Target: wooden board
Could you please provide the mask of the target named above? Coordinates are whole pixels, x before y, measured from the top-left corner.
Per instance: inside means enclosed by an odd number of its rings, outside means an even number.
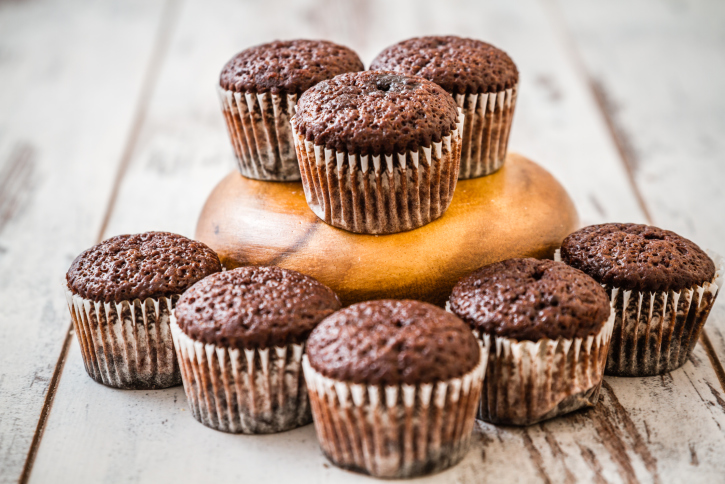
[[[15,482],[22,473],[43,412],[46,395],[58,374],[56,370],[69,327],[68,312],[58,284],[76,254],[97,240],[133,116],[161,13],[160,4],[138,1],[114,5],[71,2],[4,2],[0,4],[0,191],[0,381],[0,482]]]
[[[630,177],[611,132],[611,113],[602,110],[599,92],[592,88],[587,56],[570,45],[602,37],[630,13],[624,2],[613,5],[620,10],[608,16],[597,10],[582,13],[574,21],[561,13],[559,3],[533,0],[488,2],[376,1],[238,2],[189,0],[184,3],[145,118],[105,235],[162,228],[190,235],[203,202],[212,187],[234,164],[213,86],[223,63],[240,48],[275,38],[324,37],[353,46],[368,63],[383,46],[413,35],[450,32],[487,39],[507,50],[519,64],[522,80],[510,147],[541,162],[561,181],[576,203],[584,222],[647,220],[637,197],[637,176]],[[725,473],[725,404],[711,357],[699,345],[686,366],[666,376],[646,379],[606,379],[601,402],[595,409],[524,429],[480,425],[473,450],[457,468],[422,480],[434,482],[718,482]],[[359,482],[371,480],[333,468],[320,454],[311,426],[274,436],[232,436],[207,429],[190,417],[181,388],[152,392],[117,391],[96,384],[85,375],[77,345],[73,342],[30,479],[39,482],[118,481],[153,482],[201,480],[257,482]],[[697,186],[680,191],[665,187],[673,205],[697,193]],[[711,24],[696,15],[682,27],[692,33]],[[616,93],[628,104],[637,99],[626,81]],[[603,49],[627,48],[625,41],[594,42]],[[613,84],[623,71],[599,64]],[[572,36],[569,23],[583,22],[587,26]],[[639,26],[655,25],[659,18],[642,16]],[[597,28],[598,16],[613,22]],[[702,227],[710,221],[693,214]],[[673,137],[674,131],[668,131],[654,136]]]
[[[196,230],[196,238],[217,252],[225,268],[230,269],[244,265],[273,265],[301,272],[313,277],[336,292],[343,306],[375,299],[416,299],[444,307],[455,284],[462,278],[484,265],[515,257],[552,258],[564,238],[578,227],[578,218],[573,203],[557,180],[539,165],[515,153],[509,152],[505,165],[493,175],[458,182],[452,202],[441,218],[415,230],[380,236],[353,233],[330,226],[315,215],[307,204],[302,186],[300,182],[272,183],[247,179],[234,170],[217,185],[204,205]]]
[[[181,387],[160,391],[119,391],[96,384],[85,373],[78,348],[74,345],[32,476],[32,482],[103,482],[107,481],[166,482],[204,481],[213,478],[221,482],[284,482],[291,479],[301,483],[373,482],[368,478],[337,469],[321,455],[312,425],[281,434],[261,436],[230,435],[208,429],[192,418]],[[664,378],[632,379],[607,378],[598,408],[522,429],[479,424],[473,448],[461,464],[443,473],[413,481],[434,483],[525,482],[598,482],[681,482],[682,476],[689,476],[691,482],[714,482],[725,473],[725,462],[721,459],[722,439],[719,427],[725,425],[722,409],[706,410],[717,405],[706,384],[690,381],[690,376],[707,366],[706,357],[698,346],[692,363]],[[698,422],[673,428],[672,421]]]
[[[653,224],[675,231],[720,254],[725,253],[725,198],[723,190],[725,141],[721,134],[725,129],[725,98],[718,93],[725,80],[725,63],[722,55],[725,44],[722,34],[725,15],[725,4],[714,1],[691,1],[672,3],[649,0],[634,4],[623,0],[601,3],[561,0],[559,9],[553,1],[552,16],[567,30],[570,53],[588,74],[588,81],[606,117],[638,189],[641,193]],[[705,327],[705,343],[722,385],[713,385],[712,392],[722,403],[725,375],[721,362],[725,359],[725,299],[719,298]]]

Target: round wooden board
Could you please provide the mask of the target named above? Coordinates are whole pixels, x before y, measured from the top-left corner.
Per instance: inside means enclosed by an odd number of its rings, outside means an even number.
[[[459,279],[486,264],[514,257],[550,258],[565,236],[577,228],[578,220],[576,210],[567,193],[552,175],[535,163],[517,154],[509,154],[505,166],[493,175],[471,180],[459,181],[452,203],[443,217],[419,229],[398,234],[377,236],[355,234],[327,225],[308,209],[301,183],[264,182],[247,179],[234,172],[225,177],[209,196],[198,221],[196,238],[215,249],[227,269],[245,265],[275,265],[311,275],[337,292],[344,306],[366,300],[385,298],[409,298],[444,305],[452,288]]]

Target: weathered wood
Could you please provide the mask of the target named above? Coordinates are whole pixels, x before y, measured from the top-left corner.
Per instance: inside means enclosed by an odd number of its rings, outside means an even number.
[[[224,434],[204,427],[191,416],[181,387],[162,391],[119,391],[96,384],[84,373],[78,348],[74,345],[32,477],[33,482],[97,482],[130,480],[136,482],[181,482],[214,478],[222,482],[281,482],[294,478],[295,482],[365,482],[369,479],[336,468],[321,455],[312,425],[283,434],[252,436]],[[690,384],[687,373],[697,373],[706,358],[698,346],[692,363],[664,378],[606,378],[599,407],[522,429],[479,423],[473,447],[462,463],[447,472],[419,480],[423,482],[598,482],[680,482],[685,475],[693,482],[716,482],[725,471],[720,452],[722,417],[704,419],[701,408],[718,404],[715,398]],[[689,425],[673,425],[688,421]]]
[[[557,27],[549,22],[542,4],[533,1],[484,3],[474,2],[373,2],[236,3],[224,1],[190,1],[186,4],[143,129],[106,234],[164,228],[191,235],[195,218],[212,186],[232,167],[231,154],[213,86],[224,61],[242,47],[278,37],[312,36],[329,38],[356,47],[368,62],[385,45],[412,35],[453,32],[488,39],[509,51],[521,68],[522,80],[510,147],[536,159],[556,175],[571,194],[585,223],[615,220],[636,221],[644,220],[595,98],[563,46]],[[718,379],[700,345],[683,368],[663,378],[633,379],[607,378],[600,404],[594,409],[524,429],[481,425],[474,448],[459,466],[421,482],[713,482],[725,473],[721,457],[725,445],[722,396],[710,391]],[[77,346],[73,344],[31,479],[39,482],[200,480],[260,482],[361,482],[370,480],[335,468],[321,457],[312,427],[272,436],[235,436],[207,430],[189,415],[181,388],[155,392],[125,392],[99,386],[86,376]]]
[[[635,3],[620,1],[600,3],[564,0],[550,3],[552,15],[559,17],[570,45],[571,53],[588,73],[590,85],[609,122],[616,140],[654,224],[673,230],[693,239],[703,247],[722,253],[725,249],[725,225],[721,222],[725,203],[722,190],[725,168],[721,162],[724,143],[719,135],[725,128],[723,96],[713,95],[725,81],[725,67],[722,62],[723,40],[721,34],[725,8],[720,2],[690,1],[678,4],[649,1]],[[691,356],[693,363],[712,366],[719,381],[688,374],[700,397],[714,408],[725,409],[725,302],[721,296],[713,309],[701,337],[703,351]],[[702,460],[696,449],[701,446],[690,444],[692,465],[700,465]],[[692,75],[705,72],[694,81]],[[721,451],[719,446],[704,449]]]
[[[356,234],[327,225],[312,212],[306,203],[301,183],[272,183],[246,179],[235,171],[228,175],[212,192],[200,216],[195,237],[216,251],[227,268],[249,265],[276,265],[310,275],[337,292],[344,305],[380,298],[416,299],[444,306],[453,287],[460,279],[483,265],[514,257],[551,258],[565,236],[577,228],[576,210],[563,188],[548,172],[526,158],[510,153],[503,168],[491,176],[459,181],[451,204],[444,216],[419,229],[390,235],[378,236]]]
[[[560,15],[578,55],[589,74],[594,91],[612,122],[615,136],[623,151],[655,225],[673,230],[720,254],[725,253],[725,197],[723,193],[725,141],[722,134],[725,129],[725,97],[718,94],[725,82],[725,64],[722,60],[725,43],[722,34],[725,17],[725,3],[714,1],[661,2],[654,0],[634,3],[621,0],[602,3],[562,0],[553,3],[554,15]],[[705,328],[710,333],[721,361],[725,359],[725,344],[719,343],[725,330],[724,302],[722,296]]]
[[[115,5],[75,2],[4,2],[0,3],[0,198],[0,396],[0,482],[16,482],[21,475],[41,416],[47,392],[58,373],[54,373],[69,328],[67,307],[60,296],[59,281],[75,255],[96,240],[136,100],[159,19],[160,4],[138,1]]]

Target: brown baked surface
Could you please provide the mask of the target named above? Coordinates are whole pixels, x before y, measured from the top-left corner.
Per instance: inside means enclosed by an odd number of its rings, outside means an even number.
[[[182,331],[194,340],[229,348],[246,349],[260,349],[304,342],[312,330],[320,321],[340,308],[339,300],[333,291],[312,278],[297,272],[276,267],[264,267],[248,266],[216,274],[196,284],[179,299],[175,311],[177,322]]]
[[[224,67],[220,75],[220,85],[223,89],[239,92],[271,92],[275,94],[300,94],[321,81],[343,73],[363,70],[364,66],[357,54],[349,48],[326,41],[316,40],[293,40],[291,41],[277,41],[252,47],[241,52],[231,59]]]
[[[693,242],[670,231],[647,225],[610,223],[586,227],[567,236],[562,243],[561,252],[562,261],[587,273],[599,283],[627,290],[660,292],[669,290],[678,291],[711,281],[715,275],[715,265],[709,256]]]
[[[430,36],[410,39],[391,46],[382,51],[372,62],[370,69],[393,71],[403,74],[418,75],[436,83],[449,92],[455,94],[471,94],[497,92],[513,87],[518,81],[518,71],[515,64],[505,52],[487,43],[478,40],[453,36]]]
[[[321,323],[312,333],[308,341],[307,352],[311,366],[317,371],[330,378],[340,381],[373,385],[420,384],[452,379],[463,375],[473,369],[479,361],[480,351],[479,346],[469,328],[455,316],[433,305],[411,300],[379,300],[355,304],[334,314]]]
[[[523,259],[511,259],[485,266],[463,279],[454,287],[450,300],[451,310],[473,328],[488,334],[520,340],[537,341],[544,338],[550,339],[584,337],[598,333],[610,315],[609,299],[604,289],[594,280],[582,272],[559,262],[527,258]]]
[[[456,104],[452,97],[439,86],[422,78],[386,72],[366,71],[357,73],[343,74],[318,84],[304,93],[298,101],[297,113],[291,121],[297,132],[317,145],[343,152],[374,155],[400,153],[422,147],[430,147],[432,142],[438,142],[454,130],[458,116]]]
[[[118,302],[126,300],[166,297],[180,294],[199,280],[222,269],[217,254],[204,244],[173,233],[161,232],[148,232],[134,235],[121,235],[110,238],[86,250],[75,259],[66,275],[66,280],[72,292],[86,299],[104,302]]]

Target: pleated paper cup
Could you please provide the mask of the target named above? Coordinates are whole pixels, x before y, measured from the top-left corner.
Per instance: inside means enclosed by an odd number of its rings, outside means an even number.
[[[724,261],[721,256],[708,252],[716,267],[716,273],[712,281],[678,291],[630,291],[608,285],[603,285],[610,297],[615,317],[613,332],[605,374],[609,375],[630,377],[659,375],[676,369],[683,365],[697,342],[700,334],[722,285],[725,272]],[[554,259],[561,260],[560,253],[557,249]]]
[[[395,478],[412,477],[439,471],[458,463],[468,451],[481,389],[481,384],[488,357],[486,349],[482,349],[480,359],[476,367],[462,377],[436,383],[391,386],[355,384],[327,378],[312,368],[306,355],[303,362],[317,435],[323,452],[336,466],[378,477]]]
[[[302,366],[303,344],[293,344],[282,347],[238,350],[195,341],[182,332],[173,315],[171,329],[176,347],[184,388],[193,416],[200,422],[213,429],[233,433],[258,434],[281,432],[311,423],[312,419]]]
[[[584,407],[594,406],[598,401],[614,320],[613,310],[608,320],[597,334],[582,338],[567,339],[559,338],[555,340],[546,338],[538,341],[522,341],[473,331],[489,352],[489,359],[484,380],[478,416],[482,420],[496,424],[517,425],[529,425],[574,411]]]
[[[297,100],[297,94],[278,95],[270,93],[243,93],[225,90],[219,87],[219,91],[222,107],[228,130],[238,163],[239,170],[243,176],[259,180],[272,181],[295,181],[300,179],[300,175],[290,122]]]
[[[450,204],[457,183],[461,149],[461,134],[463,127],[463,116],[459,109],[459,119],[455,130],[439,142],[417,150],[399,154],[370,156],[336,151],[310,142],[298,133],[294,135],[304,191],[308,205],[317,216],[328,224],[356,233],[373,234],[391,234],[418,228],[442,216]]]
[[[509,135],[516,103],[518,84],[513,87],[496,93],[462,94],[453,95],[455,99],[465,116],[462,138],[462,149],[460,166],[459,179],[470,179],[492,174],[503,166],[506,158]]]
[[[170,315],[178,297],[124,301],[116,303],[108,303],[91,301],[73,293],[64,281],[63,285],[76,336],[80,346],[86,371],[95,381],[111,387],[126,389],[158,389],[181,384],[181,377],[175,355],[169,324]]]

